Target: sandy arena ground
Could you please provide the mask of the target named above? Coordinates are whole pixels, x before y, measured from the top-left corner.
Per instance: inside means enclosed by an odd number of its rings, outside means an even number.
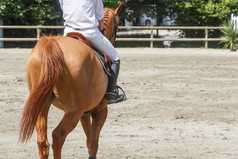
[[[216,159],[238,159],[238,52],[232,53],[226,50],[200,49],[139,49],[118,49],[122,62],[119,83],[125,90],[127,94],[128,100],[122,103],[111,105],[109,107],[109,115],[101,133],[98,155],[98,159]],[[28,92],[25,77],[25,62],[31,49],[0,49],[0,120],[0,159],[34,159],[38,158],[38,151],[36,143],[36,133],[27,144],[18,144],[19,126],[21,115]],[[63,159],[88,158],[85,142],[85,137],[80,123],[74,131],[70,133],[64,145],[62,153]],[[51,133],[63,116],[63,112],[52,106],[49,113],[48,137],[52,144]],[[49,158],[52,159],[52,150],[51,148]]]

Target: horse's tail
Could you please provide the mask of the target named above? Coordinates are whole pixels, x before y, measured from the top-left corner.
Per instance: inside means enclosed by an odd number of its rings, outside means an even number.
[[[63,68],[62,66],[65,64],[63,56],[63,53],[58,44],[55,37],[50,36],[50,37],[43,36],[38,42],[36,47],[37,47],[38,52],[41,63],[40,77],[37,83],[31,91],[23,111],[22,119],[21,121],[19,141],[21,142],[25,142],[32,136],[37,119],[39,114],[46,104],[52,94],[54,86],[59,76],[62,72]]]

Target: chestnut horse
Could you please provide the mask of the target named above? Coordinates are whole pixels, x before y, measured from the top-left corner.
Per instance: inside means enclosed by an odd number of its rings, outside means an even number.
[[[88,148],[89,158],[96,158],[98,147],[99,135],[102,127],[107,117],[108,110],[107,105],[107,101],[105,97],[105,93],[108,85],[108,76],[104,71],[99,60],[94,54],[92,49],[78,40],[72,38],[61,36],[49,36],[51,37],[42,36],[30,54],[26,64],[27,82],[30,94],[23,111],[20,129],[20,133],[19,142],[25,142],[32,136],[35,126],[37,133],[37,141],[40,159],[44,159],[48,158],[50,145],[47,138],[47,122],[48,112],[51,104],[64,111],[64,115],[58,126],[54,130],[52,133],[52,146],[54,157],[56,159],[61,159],[61,150],[67,135],[75,128],[80,120],[87,138],[86,143]],[[116,10],[106,8],[104,18],[104,34],[113,44],[115,40],[117,28],[117,21],[118,15],[122,8],[123,4],[122,2]]]

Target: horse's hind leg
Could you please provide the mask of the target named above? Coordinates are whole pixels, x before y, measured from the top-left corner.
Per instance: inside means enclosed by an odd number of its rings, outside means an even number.
[[[44,110],[46,111],[40,113],[37,120],[36,125],[37,137],[37,141],[39,152],[40,159],[47,159],[49,154],[49,147],[50,147],[47,137],[47,122],[48,110]],[[47,111],[47,115],[46,113]],[[49,107],[48,108],[49,110]]]
[[[47,123],[48,113],[51,103],[53,99],[53,96],[51,96],[51,97],[46,104],[46,105],[42,111],[40,113],[37,119],[36,125],[37,137],[37,141],[39,152],[40,159],[47,159],[49,154],[49,149],[50,145],[47,138]]]
[[[91,123],[91,119],[89,113],[88,115],[84,116],[81,117],[80,122],[81,120],[81,124],[82,126],[84,131],[87,138],[86,143],[86,144],[89,149],[90,135]]]
[[[59,124],[55,129],[52,134],[53,143],[52,146],[54,155],[54,159],[61,159],[61,150],[67,135],[75,128],[79,120],[82,115],[82,112],[80,111],[74,111],[76,112],[65,113],[64,117],[63,118]]]
[[[98,148],[98,144],[100,132],[105,122],[107,117],[108,109],[106,106],[104,109],[99,111],[92,114],[92,122],[90,134],[89,148],[88,150],[90,158],[96,158],[96,156]]]

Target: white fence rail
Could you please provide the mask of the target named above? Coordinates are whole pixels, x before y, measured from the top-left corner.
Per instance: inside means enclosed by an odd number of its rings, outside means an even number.
[[[154,27],[152,26],[148,27],[136,26],[120,26],[119,28],[120,30],[129,29],[146,30],[150,30],[150,38],[117,38],[116,41],[149,41],[150,43],[150,47],[153,48],[153,46],[154,42],[159,41],[189,41],[189,42],[193,41],[197,41],[204,42],[205,44],[204,48],[208,48],[208,42],[215,41],[221,41],[224,39],[218,38],[209,38],[208,36],[209,30],[218,30],[222,28],[223,27],[207,27],[187,26],[174,26],[170,27],[164,26],[158,26]],[[154,31],[158,31],[160,30],[204,30],[205,36],[204,38],[157,38],[154,37]],[[38,41],[40,38],[41,30],[44,29],[64,29],[64,26],[0,26],[0,29],[36,29],[37,36],[33,38],[0,38],[0,41]]]

